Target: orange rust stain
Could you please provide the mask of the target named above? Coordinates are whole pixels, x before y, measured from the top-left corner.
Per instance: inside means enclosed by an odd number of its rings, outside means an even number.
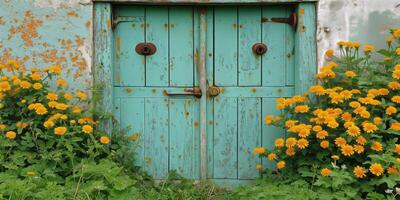
[[[111,21],[109,20],[107,20],[106,24],[107,22],[107,28],[110,28],[111,26]]]
[[[0,63],[6,63],[10,60],[15,60],[18,64],[23,65],[24,65],[25,62],[30,59],[28,55],[25,56],[21,58],[17,56],[14,56],[10,53],[13,51],[12,48],[6,48],[1,52],[0,57]]]
[[[26,11],[24,17],[23,22],[18,26],[17,27],[11,26],[9,30],[8,40],[9,40],[19,33],[22,40],[23,40],[26,47],[32,47],[33,45],[33,39],[38,38],[39,36],[37,30],[38,28],[42,26],[43,22],[42,20],[38,19],[33,15],[31,11]]]
[[[85,24],[85,25],[89,30],[91,27],[91,21],[89,19]]]
[[[119,50],[120,50],[120,37],[117,37],[116,40],[116,49]]]
[[[4,23],[3,18],[4,17],[0,16],[0,25],[3,25]]]
[[[304,15],[305,11],[304,8],[300,8],[299,11],[300,14],[303,15]]]
[[[84,39],[77,35],[75,37],[75,41],[78,47],[79,46],[83,46],[84,44]]]
[[[257,89],[256,88],[252,88],[251,91],[254,93],[256,93]]]
[[[72,12],[68,12],[67,15],[73,17],[78,17],[78,14],[74,11],[70,11]]]

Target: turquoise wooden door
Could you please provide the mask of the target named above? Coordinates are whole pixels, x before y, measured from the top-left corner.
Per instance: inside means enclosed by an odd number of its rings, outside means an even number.
[[[156,179],[165,179],[170,170],[175,170],[186,177],[196,179],[200,178],[200,164],[206,163],[207,178],[219,181],[251,180],[259,175],[254,166],[261,161],[252,154],[252,148],[259,146],[271,147],[274,140],[282,131],[264,125],[263,118],[268,113],[275,112],[275,98],[291,96],[294,92],[294,29],[290,24],[273,22],[271,18],[287,18],[294,10],[289,6],[267,6],[217,6],[205,8],[206,23],[201,28],[199,20],[200,8],[191,6],[123,6],[115,8],[114,51],[114,112],[124,127],[130,126],[132,133],[140,136],[139,143],[141,147],[137,157],[138,164]],[[199,65],[200,37],[201,31],[205,31],[205,55],[207,90],[201,92],[206,102],[206,108],[200,106],[201,99],[192,95],[188,90],[199,90],[200,80]],[[206,113],[206,158],[201,161],[200,134],[201,111]],[[135,52],[135,46],[141,42],[153,43],[157,49],[154,55],[144,56]],[[251,48],[256,43],[265,43],[269,49],[264,55],[256,55]],[[220,92],[216,95],[209,95],[209,88],[218,88]],[[271,167],[273,163],[263,163]]]

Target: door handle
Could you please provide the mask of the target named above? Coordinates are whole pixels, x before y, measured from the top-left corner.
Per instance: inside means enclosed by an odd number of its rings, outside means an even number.
[[[170,92],[166,90],[164,92],[165,95],[168,96],[193,96],[199,98],[201,98],[202,94],[202,92],[200,88],[196,87],[192,88],[190,88],[184,89],[184,92]]]
[[[208,93],[209,97],[215,97],[219,95],[220,93],[220,89],[218,87],[214,86],[210,86],[208,89]]]

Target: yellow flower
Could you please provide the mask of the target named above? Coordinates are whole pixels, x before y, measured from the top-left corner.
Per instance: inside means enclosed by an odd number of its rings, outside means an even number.
[[[276,164],[276,168],[279,169],[281,169],[285,167],[286,164],[285,161],[280,161]]]
[[[343,120],[347,122],[347,121],[351,121],[352,119],[352,115],[350,113],[346,112],[342,114],[341,117]]]
[[[71,100],[73,97],[71,94],[67,93],[66,94],[65,92],[64,97],[66,100]]]
[[[400,87],[400,83],[398,82],[392,81],[394,82],[389,82],[388,85],[389,88],[393,90],[399,89]]]
[[[276,148],[280,148],[284,146],[284,139],[282,138],[277,138],[274,143]]]
[[[395,144],[395,149],[392,150],[399,155],[400,155],[400,144]]]
[[[66,80],[62,79],[58,79],[56,82],[58,86],[67,86],[68,84]]]
[[[23,82],[19,82],[21,83],[19,84],[21,88],[26,89],[30,88],[31,87],[31,83],[30,83],[27,81],[21,81]]]
[[[286,147],[290,148],[288,147],[294,147],[297,143],[297,142],[296,138],[290,137],[286,139]]]
[[[49,103],[48,101],[48,106],[51,108],[55,108],[58,104],[58,102],[54,101],[50,101]]]
[[[54,93],[48,93],[46,97],[48,99],[54,101],[58,99],[58,95]]]
[[[59,103],[56,105],[56,109],[61,110],[65,110],[70,106],[68,105],[63,103]]]
[[[390,44],[391,42],[392,44],[393,38],[394,37],[388,37],[388,39],[387,37],[385,41]]]
[[[257,165],[256,163],[256,169],[258,170],[262,169],[262,164],[258,163]]]
[[[378,117],[375,117],[373,120],[374,124],[379,125],[382,123],[382,118]]]
[[[328,49],[325,53],[326,56],[330,58],[333,57],[334,51],[333,49]]]
[[[400,131],[400,123],[398,122],[394,122],[396,123],[391,123],[390,128],[392,130],[396,131]]]
[[[400,79],[400,70],[394,70],[392,73],[392,77],[395,79]]]
[[[68,119],[68,116],[64,114],[65,115],[61,115],[60,117],[63,121],[64,120]]]
[[[310,92],[313,93],[314,93],[318,96],[323,95],[325,94],[325,90],[322,86],[318,85],[315,85],[310,87]]]
[[[31,79],[35,81],[37,81],[41,79],[41,74],[39,73],[34,73],[30,75]]]
[[[0,131],[1,131],[5,130],[6,126],[7,125],[1,124],[0,125]]]
[[[396,108],[392,106],[388,106],[385,111],[387,115],[391,115],[397,113],[397,109]]]
[[[357,143],[361,145],[365,145],[367,141],[366,140],[363,136],[358,136],[356,140]]]
[[[345,145],[341,146],[341,153],[345,156],[350,156],[354,154],[354,148],[350,145]]]
[[[389,174],[398,175],[399,173],[398,169],[394,166],[391,166],[387,168],[387,173]]]
[[[345,139],[341,137],[337,137],[335,140],[335,144],[339,147],[341,147],[347,144],[346,140]]]
[[[295,107],[294,112],[299,113],[305,113],[309,111],[309,107],[306,105],[299,105]]]
[[[346,131],[347,134],[351,136],[355,137],[361,134],[359,133],[361,132],[359,128],[357,126],[353,125],[353,126],[348,127]]]
[[[74,120],[70,120],[70,124],[72,125],[76,124],[76,121]]]
[[[37,90],[41,89],[43,86],[41,83],[34,83],[33,86],[34,89]]]
[[[363,130],[368,133],[372,133],[378,130],[378,128],[375,124],[367,122],[368,123],[363,123]]]
[[[391,99],[392,102],[396,103],[400,103],[400,96],[393,96]]]
[[[87,99],[87,95],[84,93],[79,91],[79,92],[76,93],[76,96],[82,100],[86,100]]]
[[[279,116],[275,116],[273,120],[274,122],[278,122],[283,118]]]
[[[383,147],[381,143],[379,142],[373,142],[372,146],[371,144],[371,149],[375,151],[383,151]]]
[[[358,153],[359,154],[363,153],[364,151],[364,147],[360,145],[354,145],[354,151]]]
[[[365,170],[364,168],[360,166],[356,166],[353,171],[354,175],[358,178],[362,178],[366,177]]]
[[[65,127],[58,127],[54,129],[55,136],[56,135],[61,136],[65,134],[67,132],[67,128]]]
[[[337,155],[332,155],[331,158],[335,160],[339,160],[340,157]]]
[[[396,48],[396,50],[395,50],[397,55],[400,55],[400,48]]]
[[[356,75],[357,74],[353,71],[347,71],[346,70],[345,75],[350,78],[354,78]]]
[[[325,149],[329,147],[329,141],[325,140],[321,141],[320,144],[321,148]]]
[[[290,156],[294,156],[295,154],[296,153],[294,148],[290,147],[291,148],[287,148],[285,152],[286,154],[286,155]]]
[[[368,44],[364,46],[364,52],[367,53],[371,52],[375,50],[375,47],[372,45]]]
[[[322,129],[322,127],[318,125],[315,126],[311,129],[316,132],[323,130]]]
[[[285,126],[288,128],[295,126],[298,122],[297,120],[288,120],[285,122]]]
[[[327,168],[323,168],[320,172],[322,176],[325,176],[326,177],[330,175],[331,174],[331,170],[330,170]]]
[[[268,160],[273,160],[277,158],[277,155],[274,153],[270,153],[269,155],[268,153],[268,157],[267,155]]]
[[[319,139],[326,139],[324,138],[328,136],[328,132],[324,130],[317,132],[316,137]]]
[[[370,172],[376,176],[379,176],[383,174],[384,170],[382,166],[380,166],[382,165],[378,163],[375,163],[371,164],[371,165],[369,169]]]
[[[45,107],[41,105],[42,106],[38,106],[35,111],[37,111],[35,112],[39,115],[43,115],[47,113],[48,112],[46,108],[47,107]]]
[[[110,142],[110,141],[109,137],[105,136],[101,136],[103,137],[100,137],[100,142],[103,144],[109,144]]]
[[[303,138],[302,138],[297,141],[297,145],[299,149],[304,149],[309,146],[309,144],[308,140],[307,140]]]
[[[271,115],[267,115],[264,119],[265,124],[270,125],[272,122],[273,116]]]
[[[11,86],[8,81],[1,81],[0,84],[0,91],[5,92],[5,91],[9,91],[11,88]]]
[[[12,131],[8,131],[7,133],[6,131],[6,137],[9,139],[15,139],[16,137],[16,132]]]
[[[51,72],[55,73],[56,74],[60,74],[62,70],[61,67],[54,65],[50,67],[49,70]]]
[[[72,113],[77,113],[77,114],[81,113],[81,109],[79,107],[75,107],[72,109]]]
[[[84,125],[82,128],[82,131],[87,134],[89,134],[93,132],[93,130],[92,126],[88,125]]]
[[[47,121],[45,121],[43,125],[44,125],[45,128],[53,127],[55,125],[53,121],[49,120]]]
[[[256,147],[256,149],[255,147],[253,151],[254,155],[261,154],[265,153],[265,148],[261,147]]]

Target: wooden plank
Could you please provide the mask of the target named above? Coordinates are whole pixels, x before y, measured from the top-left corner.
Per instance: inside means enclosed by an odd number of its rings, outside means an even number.
[[[215,76],[215,84],[218,86],[237,86],[237,55],[238,57],[237,40],[238,33],[237,26],[237,7],[215,7],[214,24],[214,39],[215,47],[214,45],[215,57],[215,66],[219,66],[214,69]]]
[[[93,77],[94,85],[102,87],[99,89],[93,91],[93,95],[94,99],[97,99],[95,107],[97,111],[101,111],[111,113],[113,112],[113,88],[112,90],[113,82],[113,63],[112,59],[113,41],[113,33],[109,25],[111,21],[111,8],[110,4],[104,3],[96,3],[94,7],[94,23],[93,21],[95,35],[94,33],[94,46],[93,48],[97,50],[94,51],[93,68]],[[107,130],[111,129],[111,123],[110,121],[103,124],[103,128]]]
[[[146,57],[146,86],[169,86],[169,73],[168,66],[169,52],[168,13],[168,7],[149,6],[151,7],[146,7],[146,42],[150,42],[156,45],[157,51],[154,55]]]
[[[104,2],[125,3],[130,3],[151,4],[248,4],[255,3],[253,4],[268,3],[285,3],[306,2],[317,2],[320,0],[93,0],[91,1],[98,2]]]
[[[168,99],[166,98],[145,98],[145,133],[144,140],[145,154],[144,163],[145,161],[144,170],[147,171],[154,179],[162,179],[166,178],[168,171],[169,167],[168,163],[169,155],[169,128]]]
[[[136,150],[135,161],[138,166],[144,166],[144,161],[145,149],[146,148],[144,141],[144,125],[145,115],[144,117],[145,109],[144,98],[122,98],[120,101],[119,110],[121,118],[120,122],[123,128],[128,128],[128,132],[130,136],[134,137],[138,136],[138,140],[135,143],[139,146]],[[117,106],[117,104],[114,105]]]
[[[287,55],[287,59],[285,59],[286,73],[286,86],[294,86],[295,82],[295,55],[294,57],[295,49],[294,40],[295,32],[294,28],[291,26],[287,26],[285,27],[286,41],[285,48],[285,52]],[[287,9],[286,7],[286,15],[288,16],[293,12],[293,8],[288,7]]]
[[[222,92],[218,96],[229,97],[285,97],[290,96],[294,94],[294,87],[286,86],[288,87],[219,87]],[[116,87],[114,90],[115,94],[113,95],[116,97],[166,97],[165,91],[167,91],[170,93],[184,93],[186,88],[171,88],[165,89],[167,88],[153,87]]]
[[[274,147],[274,140],[279,137],[284,137],[284,131],[280,128],[273,126],[269,126],[264,123],[263,122],[262,129],[262,146],[265,148],[269,149],[273,149]],[[262,101],[262,116],[264,117],[271,114],[279,114],[280,112],[275,108],[276,102],[276,98],[263,98]],[[270,161],[266,159],[263,159],[263,165],[264,169],[266,167],[271,169],[275,167],[275,163],[274,161]]]
[[[121,121],[121,98],[115,98],[113,102],[114,102],[113,107],[114,108],[113,111],[113,115],[115,119],[120,126]],[[114,127],[120,129],[121,127],[121,126],[117,127]]]
[[[295,72],[295,80],[296,94],[302,94],[308,91],[308,88],[312,85],[316,83],[314,76],[317,70],[316,43],[316,17],[315,4],[311,3],[299,3],[297,12],[298,18],[298,23],[297,30],[295,36],[295,61],[296,65]]]
[[[134,50],[135,46],[139,43],[145,42],[145,24],[144,15],[145,11],[144,7],[130,7],[128,8],[120,10],[120,14],[128,15],[132,17],[131,21],[122,21],[116,25],[115,36],[115,59],[114,82],[114,86],[145,86],[145,57],[136,53]]]
[[[259,173],[256,169],[256,164],[262,160],[253,154],[253,148],[261,146],[261,126],[263,121],[261,116],[262,108],[262,102],[261,98],[238,98],[238,179],[253,179],[259,177]]]
[[[170,41],[170,85],[175,87],[176,86],[193,86],[194,80],[194,73],[193,51],[194,47],[193,34],[193,9],[190,7],[170,7],[170,14],[169,18],[170,22],[170,35],[169,33]]]
[[[215,107],[214,114],[215,121],[214,126],[214,172],[213,178],[237,178],[237,166],[238,162],[237,157],[237,104],[237,98],[224,98],[216,97],[214,103]]]
[[[199,144],[199,101],[193,98],[189,99],[183,98],[170,98],[170,107],[169,116],[170,122],[169,126],[170,138],[170,157],[169,162],[170,170],[176,170],[180,174],[187,178],[196,179],[200,179],[200,162],[199,157],[200,153]]]
[[[268,50],[262,57],[263,61],[263,69],[262,73],[263,81],[263,86],[282,86],[286,85],[285,81],[286,77],[286,68],[285,61],[287,57],[285,45],[286,45],[286,27],[290,25],[283,23],[274,23],[269,21],[263,23],[262,29],[263,35],[262,42],[268,46]],[[267,6],[263,8],[263,18],[280,18],[289,16],[286,12],[285,7],[281,6]]]
[[[239,51],[238,66],[239,86],[261,86],[261,56],[254,54],[252,50],[252,46],[256,43],[261,43],[261,6],[244,6],[239,8],[238,12],[239,16],[239,48],[238,46]]]

